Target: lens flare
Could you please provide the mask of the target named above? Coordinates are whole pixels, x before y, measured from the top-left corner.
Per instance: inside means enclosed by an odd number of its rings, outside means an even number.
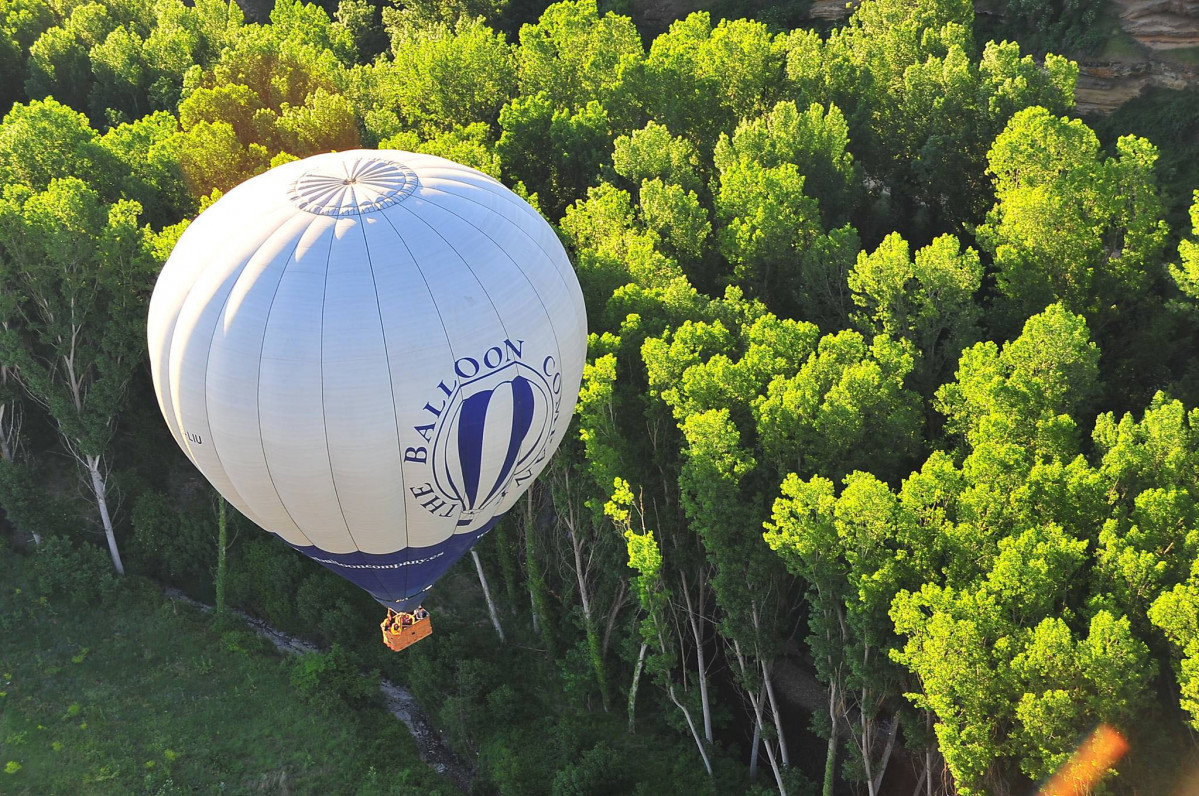
[[[1037,796],[1081,796],[1088,793],[1128,751],[1129,745],[1123,736],[1109,725],[1101,724],[1089,736],[1070,759],[1039,792]]]

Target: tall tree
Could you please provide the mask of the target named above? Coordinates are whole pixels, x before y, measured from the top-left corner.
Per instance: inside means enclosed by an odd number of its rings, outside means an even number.
[[[644,503],[635,499],[627,481],[616,478],[612,499],[605,507],[605,512],[622,532],[627,544],[628,566],[637,572],[633,582],[643,615],[639,621],[642,643],[629,700],[630,729],[633,725],[637,684],[648,649],[655,649],[654,656],[644,665],[651,675],[666,691],[670,700],[680,712],[697,747],[707,774],[713,775],[710,748],[712,743],[710,711],[707,700],[707,674],[703,667],[701,651],[698,681],[701,694],[703,717],[703,731],[693,712],[686,676],[676,681],[675,669],[685,670],[685,631],[679,623],[673,621],[671,606],[672,594],[662,574],[663,555],[654,530],[645,527]],[[640,530],[634,527],[634,519],[640,524]],[[702,650],[702,642],[696,650]]]
[[[536,24],[523,25],[520,31],[517,58],[520,90],[523,95],[543,94],[555,110],[580,111],[590,102],[598,102],[612,113],[612,95],[623,82],[625,70],[644,56],[641,39],[631,19],[610,12],[600,15],[595,0],[567,0],[549,5]]]
[[[108,449],[126,398],[128,384],[142,357],[144,308],[158,268],[150,253],[148,231],[136,225],[140,206],[125,200],[107,206],[96,193],[75,177],[52,181],[43,192],[23,186],[8,186],[0,203],[0,245],[5,289],[22,298],[8,307],[7,328],[2,338],[3,361],[14,366],[27,393],[49,411],[65,447],[82,467],[104,530],[115,569],[124,574],[109,504]]]
[[[1175,656],[1173,663],[1180,690],[1180,705],[1190,716],[1189,722],[1192,728],[1199,729],[1199,559],[1195,559],[1189,579],[1184,583],[1178,584],[1170,591],[1164,593],[1155,600],[1149,612],[1149,617],[1153,624],[1162,631],[1171,643]]]
[[[1120,309],[1146,295],[1158,279],[1154,266],[1168,236],[1154,171],[1158,150],[1145,139],[1127,135],[1118,141],[1116,157],[1103,157],[1096,135],[1080,121],[1054,116],[1044,108],[1032,107],[1015,114],[988,153],[989,172],[994,176],[996,202],[977,234],[981,243],[994,256],[998,289],[1006,300],[1001,307],[1010,322],[1018,322],[1057,300],[1074,312],[1087,313],[1099,327],[1112,321]]]
[[[476,19],[464,19],[451,26],[445,23],[421,27],[390,27],[392,60],[379,59],[374,64],[356,68],[361,89],[355,98],[369,125],[388,135],[402,129],[416,129],[428,135],[460,126],[482,123],[491,126],[495,125],[501,107],[514,95],[516,87],[516,61],[513,48],[499,35]],[[398,114],[395,124],[403,123],[401,128],[390,129],[371,117],[389,114]]]
[[[785,84],[785,43],[772,35],[764,23],[747,20],[721,20],[715,27],[708,12],[700,11],[672,23],[668,31],[654,39],[644,64],[629,79],[632,92],[644,115],[655,120],[688,139],[702,152],[710,151],[721,133],[733,129],[740,120],[759,116],[780,101]]]
[[[1199,241],[1183,239],[1179,245],[1180,264],[1171,264],[1170,272],[1179,289],[1192,298],[1199,299]],[[1192,236],[1199,236],[1199,190],[1195,191],[1193,203],[1190,210],[1191,232]]]
[[[824,227],[831,228],[846,223],[857,200],[861,175],[848,148],[849,142],[847,123],[839,108],[830,104],[827,108],[816,102],[802,111],[791,100],[777,103],[766,116],[742,120],[732,136],[722,133],[715,146],[713,163],[722,174],[735,164],[755,164],[764,168],[772,168],[788,163],[794,164],[805,180],[806,193],[819,199]]]
[[[949,365],[957,360],[959,353],[978,338],[980,310],[974,299],[982,281],[982,266],[977,253],[971,248],[961,249],[958,239],[950,235],[941,236],[911,256],[909,245],[898,233],[892,233],[871,253],[859,253],[856,264],[848,276],[848,286],[853,292],[853,301],[860,309],[855,318],[856,324],[864,331],[906,339],[912,343],[920,359],[914,380],[917,391],[926,395],[943,382]]]
[[[879,792],[900,727],[899,699],[907,674],[887,656],[897,641],[888,614],[894,593],[919,581],[906,553],[926,541],[911,509],[903,505],[887,486],[868,473],[856,472],[848,476],[840,496],[834,496],[833,482],[818,476],[804,482],[793,473],[783,481],[781,496],[775,502],[765,539],[807,588],[809,643],[818,677],[829,687],[829,721],[819,723],[829,736],[824,791],[830,794],[834,783],[832,763],[842,727],[847,730],[858,763],[851,768],[872,796]]]

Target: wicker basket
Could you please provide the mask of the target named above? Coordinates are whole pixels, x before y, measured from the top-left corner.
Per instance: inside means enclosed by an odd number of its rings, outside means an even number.
[[[401,628],[393,624],[392,628],[388,630],[386,620],[381,626],[383,630],[383,642],[390,649],[394,651],[400,651],[432,634],[431,618],[426,618]]]

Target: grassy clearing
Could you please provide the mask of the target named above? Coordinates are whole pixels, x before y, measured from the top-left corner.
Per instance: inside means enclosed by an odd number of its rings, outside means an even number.
[[[1187,47],[1168,50],[1160,54],[1161,59],[1191,66],[1199,65],[1199,47]]]
[[[291,678],[295,665],[277,654],[265,641],[234,625],[224,625],[188,606],[170,602],[143,583],[123,583],[115,597],[82,610],[68,610],[64,601],[41,596],[29,561],[0,549],[0,792],[8,794],[225,792],[402,793],[450,793],[450,789],[419,760],[414,743],[401,724],[375,703],[351,705],[331,687],[298,693]]]
[[[1091,29],[1095,39],[1103,43],[1098,55],[1102,59],[1133,61],[1145,60],[1148,56],[1148,50],[1122,28],[1119,16],[1119,10],[1113,3],[1107,2]]]

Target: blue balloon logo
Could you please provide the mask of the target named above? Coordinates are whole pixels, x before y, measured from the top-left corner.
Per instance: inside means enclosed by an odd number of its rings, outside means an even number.
[[[532,476],[531,467],[545,456],[554,410],[550,386],[542,375],[518,362],[513,363],[460,385],[451,400],[432,446],[432,469],[436,487],[449,499],[463,506],[458,526],[470,525],[487,509],[506,496],[511,486],[520,485]]]

